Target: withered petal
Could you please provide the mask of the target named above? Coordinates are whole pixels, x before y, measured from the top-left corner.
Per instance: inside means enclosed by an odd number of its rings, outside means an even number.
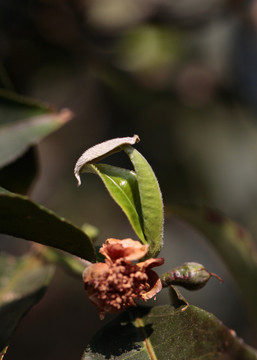
[[[141,293],[141,298],[145,301],[152,298],[153,297],[158,293],[160,292],[162,288],[162,284],[160,279],[158,275],[153,270],[149,270],[148,273],[148,282],[150,286],[150,290],[142,294]]]
[[[151,269],[156,266],[161,266],[164,262],[164,258],[150,258],[143,262],[136,264],[137,267],[139,267],[140,271],[145,271],[148,277],[148,283],[150,286],[150,290],[146,292],[141,295],[141,298],[145,301],[153,297],[159,292],[160,292],[162,288],[162,284],[160,279],[156,272],[152,270]]]
[[[109,267],[108,264],[99,262],[100,263],[95,263],[85,268],[82,275],[84,283],[85,282],[86,285],[86,283],[101,276],[109,271]]]
[[[137,260],[145,256],[148,250],[149,246],[150,245],[144,245],[142,244],[138,241],[133,240],[129,238],[121,240],[119,239],[110,238],[106,240],[105,244],[103,244],[99,251],[100,253],[110,260],[115,260],[120,258],[124,258],[126,261],[130,261]]]
[[[104,318],[105,312],[115,313],[124,310],[130,306],[136,306],[135,299],[141,299],[145,301],[153,297],[162,289],[162,285],[158,275],[151,268],[164,264],[164,258],[151,258],[134,265],[130,261],[137,260],[145,256],[148,250],[149,245],[143,245],[139,242],[128,238],[122,240],[110,238],[104,243],[99,252],[106,257],[105,263],[98,263],[87,266],[83,273],[83,278],[90,301],[98,308],[100,318]]]
[[[164,258],[151,258],[139,263],[137,263],[137,266],[141,269],[139,270],[147,269],[145,270],[150,269],[154,267],[163,265],[164,263]]]

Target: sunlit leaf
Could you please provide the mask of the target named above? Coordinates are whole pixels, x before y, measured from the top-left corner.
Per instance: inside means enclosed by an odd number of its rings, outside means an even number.
[[[0,360],[3,360],[5,354],[6,354],[8,347],[7,346],[1,351],[0,352]]]
[[[83,153],[76,163],[74,173],[80,185],[80,173],[85,172],[92,172],[98,174],[104,183],[110,194],[123,210],[131,223],[133,228],[141,241],[149,244],[148,257],[155,257],[159,252],[162,246],[163,230],[163,205],[162,198],[158,182],[150,165],[142,155],[130,145],[135,143],[140,140],[137,135],[131,138],[119,138],[110,140],[94,146]],[[113,153],[121,150],[125,151],[129,157],[133,165],[135,172],[124,169],[117,168],[101,164],[97,165],[92,165],[96,162],[108,156]]]
[[[16,258],[8,255],[1,254],[0,257],[0,335],[0,354],[4,353],[5,348],[8,344],[11,336],[15,330],[21,319],[28,311],[31,307],[41,299],[44,294],[53,273],[54,268],[50,265],[43,264],[41,260],[32,256],[25,256],[20,258]]]
[[[132,171],[125,169],[105,164],[99,164],[95,165],[90,165],[87,167],[87,171],[92,172],[98,175],[101,179],[106,187],[108,191],[111,196],[115,201],[122,209],[126,215],[139,239],[143,242],[146,243],[143,231],[143,222],[141,210],[140,199],[138,190],[137,179],[136,174]]]
[[[203,234],[206,238],[213,245],[228,267],[237,282],[242,292],[251,308],[257,323],[257,310],[256,306],[257,302],[257,293],[256,289],[257,279],[257,253],[256,246],[251,236],[247,230],[233,221],[229,218],[222,215],[219,212],[205,208],[197,207],[175,206],[171,206],[170,209],[173,216],[191,225]]]
[[[72,118],[72,113],[67,108],[58,113],[46,106],[8,91],[0,90],[0,168],[12,162],[24,153],[29,147],[38,143],[41,139],[57,129]]]
[[[147,242],[150,246],[148,255],[151,257],[157,256],[161,249],[163,241],[163,225],[164,221],[163,212],[163,204],[162,197],[158,182],[152,168],[146,160],[137,150],[130,146],[125,146],[124,150],[128,155],[134,167],[137,178],[143,221],[144,234],[146,238]]]
[[[129,359],[134,360],[144,360],[148,359],[157,360],[183,360],[187,359],[230,360],[257,360],[257,351],[244,344],[242,340],[236,337],[234,332],[225,327],[215,316],[205,311],[193,306],[189,306],[186,310],[182,311],[183,307],[176,309],[171,306],[167,305],[150,308],[146,308],[142,307],[134,308],[120,315],[99,331],[93,338],[83,355],[82,360],[102,360],[106,359],[119,360]]]
[[[31,201],[28,197],[9,192],[4,189],[0,188],[0,233],[14,236],[34,241],[39,243],[57,248],[91,261],[95,261],[95,252],[91,241],[84,232],[63,218],[59,217],[53,212],[38,204]]]
[[[117,138],[105,141],[94,146],[86,150],[80,157],[76,163],[74,171],[75,177],[77,178],[79,186],[81,184],[80,173],[87,172],[87,168],[88,164],[92,164],[97,162],[106,157],[116,152],[121,151],[123,146],[127,144],[134,144],[139,141],[139,137],[135,134],[133,137],[129,137]]]

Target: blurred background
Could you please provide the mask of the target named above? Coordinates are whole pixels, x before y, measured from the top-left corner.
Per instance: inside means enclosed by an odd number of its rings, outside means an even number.
[[[187,261],[196,261],[205,265],[209,271],[218,273],[225,281],[222,286],[213,278],[204,289],[197,292],[181,291],[191,303],[212,312],[250,345],[257,346],[257,337],[251,322],[251,316],[234,281],[217,255],[202,236],[186,225],[169,217],[169,204],[188,204],[205,205],[219,210],[236,220],[252,232],[253,238],[257,238],[257,1],[227,0],[128,0],[22,0],[0,0],[0,70],[11,87],[18,92],[52,104],[58,109],[69,108],[76,114],[73,120],[41,143],[38,148],[40,172],[30,194],[32,198],[80,226],[84,223],[94,224],[99,230],[99,244],[109,237],[126,238],[135,236],[122,212],[109,196],[98,178],[93,175],[83,176],[81,188],[77,188],[73,172],[74,164],[83,151],[99,142],[116,137],[139,135],[142,141],[136,146],[151,164],[158,178],[162,190],[166,213],[164,254],[166,261],[159,274]],[[33,360],[79,359],[94,332],[113,317],[100,322],[97,312],[89,302],[83,289],[83,284],[58,270],[44,298],[24,319],[17,330],[6,356],[6,360],[22,359]],[[27,242],[2,236],[3,247],[15,254],[23,254],[29,247]],[[115,154],[109,160],[113,165],[131,167],[125,154]],[[155,303],[165,304],[169,300],[164,290]]]

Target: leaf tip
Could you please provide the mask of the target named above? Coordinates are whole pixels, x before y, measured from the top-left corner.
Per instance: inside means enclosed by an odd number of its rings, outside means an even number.
[[[139,136],[135,134],[133,137],[135,141],[135,143],[138,143],[140,140]]]
[[[62,109],[59,113],[59,117],[58,115],[60,123],[64,124],[68,122],[74,117],[74,113],[70,110],[66,108]]]
[[[80,157],[77,161],[75,165],[74,172],[76,178],[78,182],[78,186],[81,186],[80,174],[85,171],[87,164],[93,164],[110,155],[113,153],[118,152],[122,150],[124,146],[128,145],[133,145],[141,140],[136,133],[133,137],[129,137],[117,138],[105,141],[94,146],[86,150]],[[62,110],[65,112],[70,111],[66,109]]]
[[[80,186],[81,184],[81,179],[78,171],[75,169],[74,174],[77,180],[77,186]]]

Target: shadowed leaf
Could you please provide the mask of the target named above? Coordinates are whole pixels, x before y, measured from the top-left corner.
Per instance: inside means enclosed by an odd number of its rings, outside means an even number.
[[[122,360],[126,359],[137,360],[181,360],[190,359],[198,360],[202,359],[215,360],[257,360],[257,354],[255,350],[244,344],[242,340],[236,337],[234,332],[225,327],[215,316],[194,306],[190,306],[183,312],[180,308],[176,310],[171,306],[167,305],[150,308],[140,307],[134,308],[120,315],[114,320],[101,329],[93,338],[83,355],[82,360],[102,360],[106,359],[115,360]]]
[[[12,162],[24,153],[29,147],[38,143],[41,139],[57,129],[71,119],[73,115],[67,108],[58,113],[48,107],[47,106],[5,90],[0,90],[0,168]]]
[[[182,306],[184,307],[180,308],[184,311],[189,305],[189,303],[188,302],[176,287],[172,285],[170,285],[168,289],[169,291],[169,296],[171,301],[171,305],[176,309]]]
[[[31,201],[28,197],[12,193],[0,188],[0,233],[14,236],[37,242],[41,244],[51,246],[68,252],[90,261],[95,261],[95,252],[91,241],[84,232],[63,218],[59,217],[51,211]]]
[[[0,354],[4,353],[5,348],[8,344],[11,337],[22,317],[28,312],[31,307],[41,299],[44,294],[50,280],[53,274],[54,267],[52,266],[43,264],[41,260],[35,257],[29,256],[25,256],[20,258],[16,258],[8,255],[1,254],[0,257],[0,335]]]
[[[82,278],[82,274],[88,262],[77,257],[67,253],[61,251],[51,247],[41,246],[43,245],[35,244],[38,245],[33,248],[37,250],[37,246],[39,246],[39,248],[37,252],[39,257],[45,262],[51,264],[57,265],[61,267],[67,273],[75,278],[79,279],[81,282]]]

